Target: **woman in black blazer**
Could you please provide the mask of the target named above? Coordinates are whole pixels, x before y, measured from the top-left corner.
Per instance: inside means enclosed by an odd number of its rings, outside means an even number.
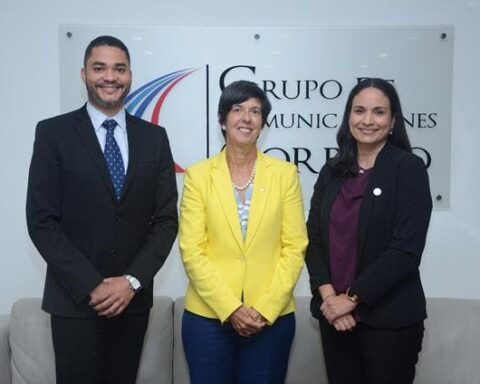
[[[319,319],[329,384],[358,383],[412,383],[415,375],[415,366],[422,343],[426,311],[425,298],[419,275],[419,268],[432,208],[428,177],[424,163],[420,158],[412,154],[397,93],[392,85],[383,79],[362,80],[352,90],[347,101],[342,123],[337,136],[339,151],[322,169],[314,188],[307,225],[309,237],[306,259],[313,296],[311,306],[312,315]]]

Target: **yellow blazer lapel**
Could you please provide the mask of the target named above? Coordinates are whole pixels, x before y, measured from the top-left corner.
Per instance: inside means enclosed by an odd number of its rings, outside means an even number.
[[[267,202],[271,192],[272,175],[268,170],[271,164],[270,160],[259,151],[257,151],[257,161],[252,198],[249,214],[247,233],[245,244],[246,249],[248,249],[258,230],[258,228],[262,220]]]
[[[242,250],[244,246],[243,238],[242,238],[236,200],[234,194],[229,171],[226,159],[225,151],[222,151],[214,160],[212,167],[212,180],[217,197],[223,209],[224,214],[236,241]]]

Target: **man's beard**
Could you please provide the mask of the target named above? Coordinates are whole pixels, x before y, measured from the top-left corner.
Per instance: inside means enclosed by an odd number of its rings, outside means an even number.
[[[99,95],[94,85],[86,85],[89,101],[94,105],[106,110],[114,109],[118,109],[123,107],[125,99],[130,91],[130,84],[124,86],[123,92],[117,100],[107,101],[102,99]]]

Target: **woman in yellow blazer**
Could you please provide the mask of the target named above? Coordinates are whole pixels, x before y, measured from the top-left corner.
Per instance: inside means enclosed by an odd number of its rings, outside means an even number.
[[[307,239],[301,193],[296,167],[284,161],[277,160],[258,151],[256,142],[272,107],[265,94],[254,82],[237,81],[224,88],[219,103],[218,115],[227,147],[219,154],[188,168],[185,177],[180,213],[179,243],[184,267],[189,279],[182,325],[182,336],[192,383],[224,384],[241,383],[283,383],[286,374],[289,352],[295,328],[293,291],[303,265]]]

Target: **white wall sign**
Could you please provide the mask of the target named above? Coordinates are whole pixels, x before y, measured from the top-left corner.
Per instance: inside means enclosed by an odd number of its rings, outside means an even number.
[[[134,80],[127,108],[131,113],[166,127],[179,173],[187,166],[219,151],[224,144],[217,121],[217,105],[222,86],[239,79],[255,81],[267,92],[273,108],[259,143],[260,148],[271,155],[297,163],[301,177],[306,210],[317,174],[327,158],[335,153],[335,138],[349,91],[361,77],[381,77],[392,81],[399,92],[410,138],[416,152],[428,165],[435,208],[448,208],[450,188],[450,138],[453,42],[454,26],[402,27],[282,27],[275,28],[165,27],[62,25],[60,29],[61,99],[63,112],[78,108],[87,98],[79,74],[86,45],[98,35],[110,34],[121,39],[130,50]]]

